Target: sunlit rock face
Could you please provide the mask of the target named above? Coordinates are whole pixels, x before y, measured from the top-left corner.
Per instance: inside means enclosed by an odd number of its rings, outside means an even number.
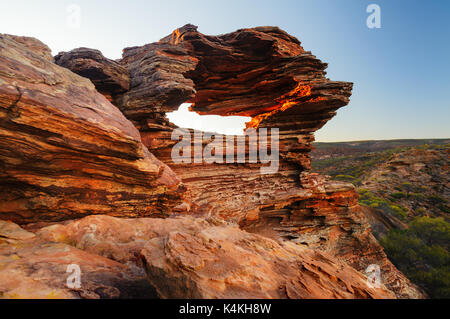
[[[139,132],[123,114],[102,95],[97,92],[91,81],[54,64],[47,47],[35,39],[0,35],[0,218],[12,220],[19,223],[68,219],[91,214],[106,214],[126,216],[138,216],[154,214],[161,216],[168,213],[170,207],[180,203],[180,180],[169,167],[154,157],[141,142]]]

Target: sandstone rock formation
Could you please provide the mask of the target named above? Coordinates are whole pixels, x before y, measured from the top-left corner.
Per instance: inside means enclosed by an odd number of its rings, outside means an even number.
[[[319,176],[315,176],[317,186],[312,188],[313,192],[312,196],[303,200],[295,201],[289,205],[280,208],[275,205],[264,208],[260,210],[258,219],[252,223],[248,223],[242,228],[253,233],[259,233],[278,240],[286,239],[313,249],[326,252],[344,261],[358,270],[363,271],[370,265],[375,264],[381,267],[383,283],[390,289],[396,292],[397,296],[401,298],[418,298],[422,297],[422,292],[405,277],[387,258],[382,248],[371,233],[370,226],[366,219],[361,207],[357,203],[358,196],[351,184],[339,182],[330,182]]]
[[[230,227],[215,226],[206,228],[172,231],[167,236],[150,241],[142,252],[145,268],[150,281],[161,297],[170,298],[368,298],[395,298],[394,294],[384,289],[372,289],[368,287],[365,277],[350,267],[322,253],[288,242],[278,243],[262,236],[255,235]]]
[[[325,254],[288,242],[280,243],[262,236],[248,233],[238,228],[213,219],[208,220],[186,216],[166,219],[147,218],[131,219],[97,215],[70,222],[39,228],[29,225],[34,234],[9,223],[4,232],[0,221],[0,233],[7,242],[0,245],[0,292],[7,297],[67,297],[72,298],[125,297],[134,296],[139,292],[149,295],[156,290],[159,298],[395,298],[394,294],[385,288],[369,288],[363,275],[344,263]],[[68,261],[81,265],[81,289],[68,289],[65,285],[67,274],[64,267]],[[141,288],[142,273],[138,271],[142,261],[150,284],[147,290]],[[15,278],[5,279],[12,272]],[[19,249],[13,249],[16,243]]]
[[[357,202],[357,194],[351,184],[330,181],[310,171],[310,152],[315,131],[335,115],[336,110],[349,102],[352,83],[331,81],[325,77],[326,65],[301,47],[299,41],[276,27],[245,29],[219,36],[206,36],[198,32],[196,26],[186,25],[158,42],[124,50],[123,58],[116,63],[103,57],[100,52],[90,49],[78,49],[56,56],[56,63],[90,79],[102,96],[89,81],[35,54],[31,45],[24,45],[6,36],[0,37],[0,92],[2,148],[0,159],[0,218],[24,223],[76,218],[89,214],[103,214],[123,217],[166,216],[175,213],[189,213],[197,217],[158,219],[118,219],[106,216],[90,216],[80,220],[42,227],[42,223],[26,226],[42,241],[61,242],[93,255],[100,255],[126,266],[127,271],[145,268],[150,282],[160,297],[359,298],[389,298],[394,297],[415,298],[424,296],[389,261],[374,238]],[[260,175],[261,163],[175,163],[170,154],[175,141],[170,137],[176,126],[167,120],[165,113],[177,109],[182,102],[192,103],[191,109],[201,114],[236,115],[252,116],[247,128],[278,128],[280,156],[277,173]],[[385,289],[369,290],[361,273],[369,264],[380,264]],[[223,225],[224,221],[240,227]],[[250,146],[243,151],[247,158]]]
[[[115,95],[128,91],[130,87],[130,81],[128,71],[118,63],[103,56],[100,51],[93,49],[83,48],[79,48],[68,52],[60,52],[55,58],[55,64],[65,67],[82,76],[90,79],[94,84],[99,92],[106,96],[111,101]]]
[[[104,298],[155,298],[156,294],[153,288],[149,286],[142,270],[125,265],[110,259],[83,251],[67,244],[55,241],[48,241],[30,232],[26,231],[15,224],[0,220],[0,298],[40,299],[83,298],[93,299]],[[72,273],[68,265],[76,265],[80,267],[80,287],[68,287],[67,280]]]
[[[321,127],[335,115],[335,111],[348,103],[353,83],[331,81],[325,77],[325,69],[327,65],[302,48],[299,41],[276,27],[263,27],[241,30],[220,36],[206,36],[198,32],[194,25],[186,25],[156,43],[125,49],[121,62],[130,72],[132,87],[117,101],[118,105],[127,117],[138,123],[138,127],[144,137],[154,130],[154,124],[166,124],[162,113],[175,110],[183,102],[192,102],[191,109],[201,114],[234,115],[249,116],[253,118],[248,127],[275,127],[280,129],[281,157],[304,168],[310,168],[310,162],[308,153],[311,149],[312,133]]]
[[[97,92],[90,81],[54,64],[48,55],[48,47],[34,39],[19,38],[0,34],[0,218],[13,220],[20,223],[47,220],[62,220],[90,214],[109,214],[122,216],[167,215],[170,207],[178,205],[180,194],[180,180],[168,167],[153,156],[142,143],[138,131],[122,114],[118,109]]]

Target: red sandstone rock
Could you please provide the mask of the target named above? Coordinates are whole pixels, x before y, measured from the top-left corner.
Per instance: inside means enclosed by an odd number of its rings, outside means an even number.
[[[395,298],[394,294],[385,288],[372,289],[367,286],[365,277],[361,274],[337,259],[291,242],[279,243],[274,240],[242,231],[238,227],[227,225],[217,220],[183,217],[163,219],[141,218],[137,219],[117,218],[106,216],[89,216],[79,220],[42,228],[36,234],[43,240],[68,243],[91,254],[98,254],[128,266],[132,264],[139,265],[137,257],[141,256],[149,281],[161,298]]]
[[[319,175],[313,175],[308,178],[312,193],[310,197],[300,201],[294,201],[290,204],[282,207],[272,206],[265,207],[260,210],[256,221],[247,223],[242,227],[247,231],[262,234],[270,238],[288,240],[315,250],[323,251],[345,262],[363,273],[369,265],[375,264],[381,267],[381,281],[400,298],[421,298],[425,295],[420,289],[409,281],[387,258],[382,248],[371,233],[369,224],[357,201],[358,197],[352,184],[341,182],[329,181]]]
[[[97,92],[90,81],[52,63],[46,55],[47,47],[41,43],[41,53],[37,55],[38,41],[21,38],[19,42],[15,41],[16,37],[0,35],[0,218],[13,220],[20,223],[45,220],[62,220],[90,214],[109,214],[120,216],[168,215],[170,207],[180,204],[180,180],[169,168],[154,157],[141,142],[139,133],[120,111]]]
[[[196,26],[186,24],[158,42],[139,47],[125,48],[121,63],[129,70],[132,84],[130,90],[117,99],[117,104],[127,117],[134,120],[144,137],[165,129],[155,129],[155,125],[170,126],[164,116],[165,112],[176,110],[182,102],[192,102],[192,110],[202,114],[234,115],[253,116],[248,127],[276,127],[280,129],[281,157],[306,169],[310,168],[309,153],[313,139],[312,133],[321,127],[335,115],[335,111],[348,103],[353,83],[331,81],[325,77],[325,69],[327,65],[302,48],[298,40],[276,27],[261,27],[241,30],[220,36],[207,36],[198,32]]]
[[[84,48],[79,48],[69,51],[71,52],[60,52],[55,58],[55,62],[56,64],[69,69],[73,72],[90,79],[96,87],[97,90],[111,100],[118,94],[128,91],[130,87],[130,81],[128,71],[118,63],[115,61],[105,58],[99,50]]]
[[[193,231],[172,231],[166,237],[153,239],[142,251],[142,255],[150,282],[155,288],[160,296],[166,298],[394,298],[394,294],[385,289],[371,289],[367,286],[365,277],[343,263],[332,259],[325,254],[287,242],[281,244],[264,237],[250,234],[232,227],[217,226]]]
[[[12,223],[0,221],[0,298],[28,299],[95,298],[152,298],[156,297],[154,290],[149,286],[142,271],[101,256],[85,252],[67,244],[47,241],[27,231]],[[67,272],[68,266],[76,263],[80,268],[80,287],[69,287],[66,282],[72,272]]]

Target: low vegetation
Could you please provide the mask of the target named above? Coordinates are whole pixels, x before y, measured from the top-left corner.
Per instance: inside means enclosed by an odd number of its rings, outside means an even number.
[[[449,252],[450,236],[450,223],[441,218],[419,217],[410,222],[408,228],[404,230],[391,229],[387,235],[382,237],[380,241],[390,259],[409,279],[421,287],[433,298],[450,298],[450,256]]]
[[[396,205],[393,201],[384,199],[384,198],[376,196],[375,194],[368,190],[361,187],[358,191],[360,196],[359,199],[359,204],[378,209],[383,211],[383,213],[393,215],[402,221],[407,221],[407,213],[408,213],[407,209],[399,205]]]
[[[378,153],[361,154],[357,155],[335,157],[314,161],[312,163],[312,169],[323,174],[329,175],[334,179],[352,183],[357,186],[361,184],[365,173],[377,164],[388,160],[395,150],[388,150]]]
[[[329,143],[321,145],[316,158],[312,164],[314,170],[322,174],[330,175],[334,179],[353,183],[359,192],[359,204],[370,208],[377,214],[396,218],[406,225],[406,229],[387,228],[377,235],[389,258],[409,279],[421,287],[433,298],[450,298],[450,256],[449,252],[450,238],[450,212],[447,186],[449,181],[448,174],[450,145],[446,139],[443,143],[417,145],[418,142],[407,141],[411,146],[405,145],[399,142],[362,142],[359,149],[357,143]]]

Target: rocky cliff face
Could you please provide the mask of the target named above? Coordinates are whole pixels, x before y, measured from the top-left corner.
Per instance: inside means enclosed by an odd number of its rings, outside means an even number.
[[[450,173],[448,168],[450,164],[449,155],[450,149],[448,145],[436,146],[436,148],[410,148],[394,154],[386,161],[378,165],[371,170],[364,179],[361,184],[361,188],[372,192],[377,196],[395,198],[398,205],[405,208],[406,221],[418,216],[427,216],[448,218],[450,193],[448,182],[450,179]]]
[[[163,215],[169,211],[169,207],[177,206],[180,196],[180,180],[169,167],[154,157],[142,143],[138,130],[102,95],[98,93],[90,81],[54,64],[48,48],[37,40],[0,35],[0,218],[22,223],[46,220],[60,220],[100,213],[122,216]]]
[[[56,63],[92,80],[99,93],[89,81],[35,54],[32,47],[2,35],[0,85],[0,104],[5,109],[0,127],[6,138],[1,155],[2,208],[0,218],[14,220],[20,223],[74,218],[89,214],[102,214],[125,217],[164,216],[179,213],[194,215],[198,218],[134,220],[104,218],[93,223],[90,217],[77,221],[42,228],[42,224],[28,225],[39,237],[52,242],[65,242],[91,254],[101,255],[123,264],[131,262],[139,269],[144,268],[152,286],[160,297],[371,298],[398,297],[414,298],[423,296],[388,260],[372,235],[356,201],[357,196],[351,184],[330,181],[309,172],[313,133],[335,115],[336,109],[348,104],[352,83],[331,81],[325,77],[325,64],[303,49],[298,40],[276,27],[245,29],[221,36],[206,36],[198,32],[196,26],[186,25],[158,42],[139,47],[126,48],[120,62],[108,60],[95,50],[82,48],[59,54],[55,59]],[[177,109],[182,102],[190,102],[192,110],[201,114],[236,115],[252,116],[247,128],[278,128],[280,156],[278,172],[261,175],[262,162],[251,163],[248,159],[249,147],[242,151],[247,159],[244,163],[205,163],[177,164],[172,160],[171,151],[174,144],[171,135],[176,126],[167,120],[165,113]],[[360,275],[370,263],[380,265],[385,288],[375,291],[368,289]],[[125,243],[119,236],[131,229]],[[241,228],[222,225],[224,220]],[[85,237],[91,223],[96,228]],[[163,227],[163,233],[151,227]],[[231,155],[239,155],[235,147]],[[21,145],[12,147],[13,141]],[[227,137],[236,141],[239,137]]]
[[[313,169],[322,174],[328,174],[342,180],[352,181],[360,194],[359,200],[370,223],[374,234],[378,238],[388,233],[390,229],[407,229],[407,224],[415,218],[424,216],[448,218],[450,194],[448,183],[450,176],[448,168],[450,141],[446,139],[428,140],[403,140],[356,142],[350,142],[319,144],[317,150],[312,153],[316,158]],[[340,153],[335,150],[340,149]]]
[[[121,62],[130,72],[132,89],[118,98],[117,104],[127,117],[139,123],[138,127],[144,137],[151,138],[153,130],[152,124],[165,124],[163,113],[177,109],[181,102],[192,102],[191,109],[201,114],[234,115],[251,116],[252,120],[247,125],[254,128],[263,127],[280,129],[281,156],[286,160],[294,163],[302,168],[310,168],[309,153],[313,139],[312,134],[334,116],[337,109],[347,104],[351,93],[352,83],[331,81],[325,77],[325,69],[327,65],[302,48],[299,41],[276,27],[264,27],[240,30],[220,36],[206,36],[198,32],[194,25],[186,25],[160,41],[140,47],[126,48]]]

